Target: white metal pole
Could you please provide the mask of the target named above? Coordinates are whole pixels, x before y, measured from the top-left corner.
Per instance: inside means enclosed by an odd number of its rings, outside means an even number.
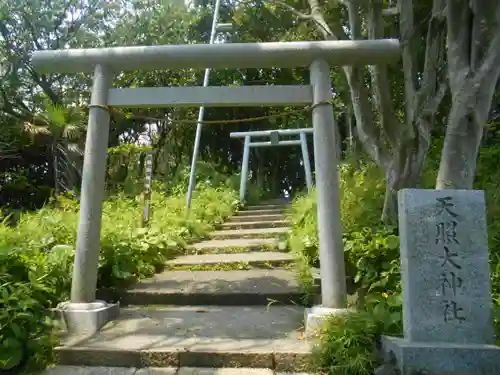
[[[196,131],[190,174],[187,197],[186,202],[186,208],[189,213],[196,177],[196,164],[199,151],[202,128],[203,124],[202,123],[204,116],[204,111],[205,107],[202,105],[199,109],[198,121]],[[216,0],[215,4],[212,24],[209,44],[214,44],[215,38],[217,31],[217,24],[219,12],[220,4],[220,0]],[[209,83],[210,69],[208,67],[205,71],[203,83],[203,87],[207,87]]]
[[[244,202],[245,198],[247,178],[248,172],[249,157],[250,151],[250,141],[251,137],[248,135],[246,136],[245,137],[244,148],[242,166],[241,172],[240,193],[240,202]]]
[[[144,201],[143,222],[143,226],[148,226],[151,214],[151,201],[152,189],[153,167],[153,152],[149,150],[146,154],[146,162],[144,188]]]
[[[106,165],[109,134],[110,113],[101,107],[107,105],[107,96],[113,78],[112,73],[106,66],[97,65],[94,72],[92,92],[91,96],[84,157],[81,192],[80,217],[76,241],[76,249],[71,290],[71,303],[89,303],[94,302],[96,295],[97,276],[100,247],[100,238],[102,215],[102,203],[104,198]]]
[[[309,192],[311,192],[313,184],[312,179],[312,175],[310,161],[308,148],[307,141],[307,137],[306,133],[302,132],[300,134],[301,147],[302,151],[303,163],[305,172],[306,184]]]
[[[331,104],[318,104],[322,102],[331,101],[332,96],[331,89],[330,67],[325,60],[316,60],[310,66],[310,79],[313,90],[313,98],[315,106],[312,111],[312,120],[314,131],[314,145],[316,180],[318,225],[321,281],[322,306],[328,308],[345,308],[347,300],[342,230],[340,211],[340,201],[338,167],[336,141],[335,121]]]

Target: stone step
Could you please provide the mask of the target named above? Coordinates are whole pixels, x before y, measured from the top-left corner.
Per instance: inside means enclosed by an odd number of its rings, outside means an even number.
[[[289,222],[286,220],[275,220],[271,221],[261,221],[239,222],[227,222],[222,224],[221,227],[222,230],[239,229],[251,229],[272,228],[285,227],[289,225]]]
[[[188,367],[166,367],[162,368],[154,367],[145,367],[141,368],[127,367],[113,367],[93,366],[89,367],[85,366],[57,366],[46,370],[40,375],[243,375],[309,375],[305,373],[292,373],[276,372],[267,368],[222,368],[210,368]]]
[[[123,308],[117,320],[109,323],[98,333],[89,338],[77,337],[66,338],[56,350],[59,365],[136,367],[207,367],[211,368],[234,367],[268,368],[273,370],[286,372],[303,371],[311,350],[311,345],[304,339],[300,329],[303,319],[304,309],[297,306],[202,306]]]
[[[286,265],[293,263],[295,259],[291,254],[282,252],[248,252],[246,253],[211,254],[189,255],[181,256],[167,262],[167,266],[178,267],[190,267],[202,265],[204,266],[215,265],[229,265],[241,263],[245,263],[252,267],[266,267],[264,266],[276,267]]]
[[[235,215],[241,216],[245,216],[274,215],[283,215],[285,214],[285,210],[283,208],[279,209],[273,208],[275,209],[257,209],[248,211],[248,210],[237,211]]]
[[[260,204],[274,204],[285,205],[289,205],[291,202],[291,200],[286,198],[273,198],[275,199],[270,199],[263,201],[260,202]]]
[[[287,205],[279,204],[261,204],[257,205],[252,205],[243,207],[242,211],[251,211],[258,210],[275,209],[279,209],[283,210],[286,209]]]
[[[283,227],[279,228],[272,228],[250,229],[224,230],[217,230],[209,234],[212,239],[232,239],[255,238],[263,238],[278,237],[288,232],[289,227]]]
[[[274,214],[252,215],[244,215],[244,212],[240,212],[237,216],[232,216],[228,218],[226,222],[264,222],[269,221],[284,220],[286,219],[285,215],[281,214]]]
[[[281,243],[277,240],[273,238],[246,238],[244,239],[233,239],[211,240],[204,241],[197,243],[188,246],[187,250],[191,253],[218,252],[222,253],[227,252],[238,252],[237,249],[241,252],[273,250],[285,248],[286,244],[283,242]]]
[[[273,269],[253,269],[249,270],[213,271],[172,271],[166,270],[136,284],[130,289],[125,291],[107,290],[99,290],[99,299],[111,301],[119,301],[123,305],[219,305],[223,306],[250,305],[266,305],[270,303],[291,304],[303,303],[303,294],[298,283],[295,270]]]

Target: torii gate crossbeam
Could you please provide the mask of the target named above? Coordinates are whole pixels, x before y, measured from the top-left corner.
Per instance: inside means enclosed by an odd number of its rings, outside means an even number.
[[[307,316],[306,329],[326,315],[342,311],[346,306],[346,287],[339,194],[339,185],[335,145],[335,122],[331,103],[332,93],[330,71],[330,65],[373,65],[390,63],[400,57],[400,44],[396,39],[373,40],[256,43],[204,44],[121,47],[74,50],[35,51],[32,57],[33,68],[40,73],[58,72],[63,73],[94,72],[83,167],[80,211],[71,294],[71,301],[61,307],[69,332],[93,334],[118,312],[117,305],[96,300],[97,273],[100,247],[100,238],[110,117],[107,106],[148,107],[223,105],[239,103],[257,105],[312,105],[317,200],[322,306],[313,308]],[[113,75],[122,71],[165,69],[208,68],[269,68],[274,67],[310,67],[310,86],[273,86],[181,88],[112,88]]]

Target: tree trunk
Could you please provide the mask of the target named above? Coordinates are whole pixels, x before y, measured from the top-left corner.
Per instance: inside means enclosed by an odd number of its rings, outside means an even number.
[[[472,189],[477,161],[477,157],[479,150],[483,133],[483,126],[477,126],[473,120],[471,113],[462,113],[454,117],[450,117],[446,133],[445,138],[436,185],[436,189]]]
[[[436,185],[436,189],[472,189],[479,150],[496,85],[500,75],[500,3],[496,0],[484,0],[480,2],[470,2],[466,0],[447,1],[447,32],[448,74],[452,96],[452,103],[447,125],[443,150]]]
[[[354,131],[353,120],[353,113],[352,104],[348,104],[346,114],[346,119],[348,131],[348,154],[351,155],[355,153]]]
[[[394,153],[391,163],[384,167],[386,182],[386,188],[384,201],[384,205],[381,217],[382,222],[388,223],[397,218],[398,213],[397,198],[397,191],[404,188],[408,188],[417,186],[420,180],[425,160],[427,156],[430,145],[429,141],[426,137],[420,136],[417,138],[410,139],[402,143]]]

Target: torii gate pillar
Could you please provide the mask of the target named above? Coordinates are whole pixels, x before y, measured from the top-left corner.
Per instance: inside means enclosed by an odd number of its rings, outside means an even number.
[[[332,93],[329,64],[324,60],[318,59],[313,62],[310,67],[310,81],[313,93],[313,101],[312,120],[314,132],[314,144],[317,208],[322,305],[307,310],[305,319],[306,333],[312,335],[325,316],[346,312],[347,297],[345,276],[344,255],[340,209],[340,199],[337,152],[336,147],[336,126],[331,103]]]

